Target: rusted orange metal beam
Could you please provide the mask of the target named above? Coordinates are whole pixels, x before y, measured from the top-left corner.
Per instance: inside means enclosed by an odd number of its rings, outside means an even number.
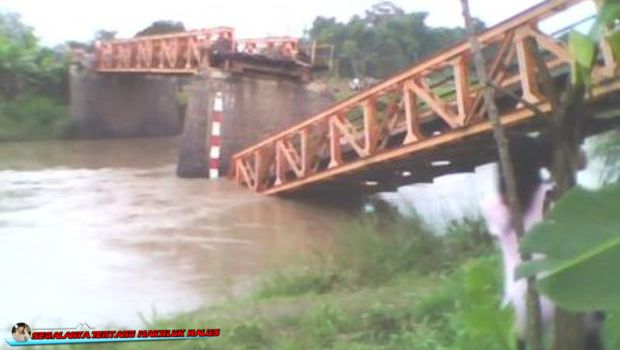
[[[325,171],[278,186],[274,186],[268,189],[264,189],[261,193],[268,195],[272,195],[284,193],[302,188],[303,186],[334,178],[340,175],[354,172],[372,165],[394,161],[413,153],[457,142],[467,137],[492,132],[492,127],[489,121],[485,121],[465,128],[456,129],[452,131],[386,152],[381,152],[362,160],[348,163],[338,168],[329,169]],[[536,117],[532,111],[526,108],[522,108],[512,113],[501,117],[501,121],[504,126],[510,127],[527,121]],[[620,81],[616,80],[610,85],[594,87],[590,96],[591,101],[615,92],[620,92]],[[539,110],[544,113],[550,112],[551,108],[547,101],[538,105]]]
[[[396,86],[413,77],[422,74],[435,68],[442,68],[445,63],[461,55],[469,54],[470,48],[468,42],[463,42],[421,62],[373,87],[357,94],[316,115],[297,125],[265,140],[236,154],[242,154],[246,152],[250,152],[254,149],[262,146],[276,139],[293,130],[297,130],[316,122],[323,118],[340,110],[348,109],[361,101],[370,97],[392,89]],[[550,0],[542,3],[487,30],[479,35],[479,40],[487,46],[492,43],[501,40],[501,37],[511,31],[530,22],[534,21],[539,22],[564,9],[586,0]]]
[[[194,74],[202,67],[209,65],[209,48],[216,44],[219,50],[225,49],[231,52],[239,52],[252,55],[264,55],[293,60],[299,52],[299,39],[291,37],[274,37],[258,39],[247,39],[235,40],[233,27],[219,27],[206,29],[159,35],[146,36],[123,39],[96,42],[96,68],[98,72],[107,73],[149,73],[172,74]],[[221,44],[229,47],[222,48]]]
[[[119,40],[101,41],[96,44],[96,67],[98,72],[137,72],[146,73],[150,72],[159,73],[186,73],[190,74],[196,72],[202,65],[207,64],[207,49],[219,40],[227,40],[230,44],[230,50],[233,50],[234,30],[229,27],[220,27],[216,28],[197,30],[170,34],[146,36]]]
[[[239,183],[264,194],[280,194],[298,190],[305,186],[328,181],[360,171],[373,164],[392,161],[422,150],[460,141],[465,137],[490,131],[490,125],[484,117],[473,118],[474,114],[484,116],[485,112],[478,100],[480,87],[469,79],[471,50],[468,43],[464,42],[446,50],[369,89],[350,98],[296,125],[232,156],[232,174]],[[554,75],[565,74],[572,61],[565,44],[539,31],[537,27],[539,22],[583,0],[548,0],[480,34],[479,38],[484,47],[493,50],[499,54],[489,65],[495,84],[521,94],[523,100],[536,105],[542,111],[548,111],[549,107],[540,93],[534,65],[532,45],[536,45],[545,58],[545,62]],[[510,125],[534,118],[533,112],[517,104],[503,114],[501,122]],[[616,64],[607,57],[602,65],[595,70],[601,79],[616,78],[608,66]],[[446,72],[452,75],[448,83],[454,94],[441,94],[431,82],[445,79]],[[592,98],[617,90],[617,84],[596,87]],[[379,108],[379,101],[392,101],[387,108]],[[399,143],[391,142],[400,134]],[[518,73],[510,69],[518,66]],[[301,142],[297,135],[304,135]]]
[[[299,39],[291,37],[269,37],[271,38],[251,39],[240,39],[236,41],[236,51],[251,54],[255,54],[260,53],[268,55],[280,56],[290,58],[294,58],[297,54],[299,50]]]

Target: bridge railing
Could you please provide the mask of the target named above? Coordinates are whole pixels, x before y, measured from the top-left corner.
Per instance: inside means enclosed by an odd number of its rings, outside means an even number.
[[[101,72],[112,72],[116,71],[125,72],[135,71],[140,72],[147,72],[152,71],[176,73],[193,72],[202,64],[207,54],[206,50],[219,40],[227,40],[230,51],[233,49],[234,29],[227,27],[214,28],[161,35],[145,36],[119,40],[101,41],[96,44],[96,58],[97,70]]]
[[[217,27],[219,28],[206,29],[160,35],[145,36],[128,39],[102,41],[96,42],[95,53],[96,69],[100,72],[114,72],[125,73],[130,72],[153,73],[195,73],[202,67],[211,66],[210,55],[215,51],[222,53],[240,53],[248,55],[259,55],[274,59],[299,61],[308,66],[313,66],[316,46],[312,46],[312,52],[308,53],[301,49],[298,38],[288,37],[274,37],[255,39],[235,39],[234,29],[229,27]]]
[[[362,167],[367,159],[381,157],[385,158],[402,156],[405,151],[398,150],[425,140],[425,145],[436,146],[447,140],[440,135],[458,129],[465,129],[486,119],[481,87],[472,76],[471,49],[468,42],[463,42],[419,63],[373,87],[354,96],[296,125],[234,155],[231,161],[231,175],[238,183],[260,192],[272,194],[321,180],[326,180]],[[535,56],[538,51],[551,72],[557,74],[567,72],[572,60],[566,44],[539,30],[538,23],[583,0],[548,0],[479,34],[486,57],[493,57],[487,64],[488,75],[492,84],[506,93],[520,95],[521,103],[515,102],[499,112],[505,114],[524,109],[523,104],[537,105],[545,101],[537,77]],[[606,54],[605,69],[597,70],[598,75],[609,73],[616,67],[610,56]]]
[[[273,57],[278,57],[295,58],[299,51],[299,39],[291,37],[270,37],[272,38],[252,39],[240,39],[236,41],[236,51],[248,54],[258,54],[258,53]]]

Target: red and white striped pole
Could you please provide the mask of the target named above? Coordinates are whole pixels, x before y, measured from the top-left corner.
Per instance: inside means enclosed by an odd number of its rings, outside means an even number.
[[[211,117],[211,126],[209,146],[210,147],[209,158],[209,178],[214,179],[219,178],[220,159],[221,149],[221,130],[223,119],[223,97],[221,92],[216,92],[213,102],[213,107]]]

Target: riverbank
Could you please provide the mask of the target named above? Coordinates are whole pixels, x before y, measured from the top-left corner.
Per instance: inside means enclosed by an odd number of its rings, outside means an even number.
[[[501,278],[500,259],[479,220],[467,220],[452,225],[440,236],[427,230],[417,221],[397,219],[397,223],[384,223],[376,217],[368,217],[343,229],[347,231],[334,240],[329,253],[318,251],[286,269],[278,269],[263,278],[251,296],[170,318],[151,315],[143,316],[144,327],[152,329],[221,328],[220,337],[191,340],[106,345],[107,349],[337,349],[473,349],[498,350],[515,349],[512,309],[501,307]],[[618,334],[618,318],[609,313],[605,336],[610,350],[620,349]]]
[[[49,97],[32,95],[34,96],[25,95],[12,100],[6,100],[0,99],[0,142],[15,141],[24,141],[54,139],[60,139],[69,137],[73,134],[74,125],[69,115],[69,111],[68,105]]]
[[[279,268],[261,278],[256,290],[247,298],[230,300],[226,303],[170,318],[151,315],[144,315],[145,327],[156,329],[202,328],[221,328],[221,337],[200,340],[133,344],[110,344],[105,348],[193,349],[198,348],[221,349],[449,349],[463,348],[492,349],[509,349],[512,343],[511,310],[500,308],[501,271],[498,257],[480,221],[467,220],[451,226],[443,235],[436,235],[416,220],[394,219],[386,220],[370,215],[342,228],[342,235],[335,236],[328,249],[316,251],[284,269]]]
[[[338,233],[316,243],[314,250],[282,267],[282,263],[257,275],[255,288],[244,296],[222,296],[218,302],[191,312],[182,312],[172,316],[163,316],[154,310],[140,315],[142,322],[138,329],[221,329],[219,337],[188,340],[99,344],[102,349],[392,349],[490,349],[514,349],[513,318],[511,309],[501,307],[501,260],[480,220],[467,219],[452,224],[441,234],[431,231],[417,220],[369,214],[341,226]],[[620,349],[620,322],[616,316],[608,314],[605,336],[611,350]],[[77,349],[80,345],[56,347],[60,349]],[[108,324],[107,329],[117,328]]]

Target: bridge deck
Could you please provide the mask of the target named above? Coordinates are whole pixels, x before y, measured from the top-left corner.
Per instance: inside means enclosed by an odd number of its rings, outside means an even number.
[[[487,119],[480,86],[470,75],[472,70],[470,43],[464,42],[434,56],[381,83],[233,156],[231,174],[238,183],[265,194],[290,194],[308,190],[380,191],[409,183],[429,181],[436,176],[451,172],[472,170],[476,165],[493,160],[496,156],[491,137],[491,125]],[[480,34],[485,56],[491,58],[487,63],[490,81],[501,89],[496,91],[502,123],[513,130],[531,130],[539,125],[551,108],[541,92],[535,63],[538,57],[542,59],[555,79],[562,80],[569,72],[572,59],[564,42],[539,30],[537,24],[584,0],[548,0]],[[606,100],[620,89],[615,62],[607,43],[603,41],[601,58],[594,72],[595,85],[588,101],[594,103]],[[538,114],[523,105],[537,106]],[[518,94],[520,103],[513,96]]]
[[[95,67],[98,73],[195,74],[204,69],[213,68],[238,72],[249,70],[270,74],[283,75],[307,80],[311,71],[317,69],[325,69],[329,58],[325,57],[325,50],[331,47],[311,45],[310,52],[299,46],[299,39],[291,37],[275,37],[259,39],[235,39],[233,28],[227,27],[215,28],[114,40],[96,42],[95,53]]]

